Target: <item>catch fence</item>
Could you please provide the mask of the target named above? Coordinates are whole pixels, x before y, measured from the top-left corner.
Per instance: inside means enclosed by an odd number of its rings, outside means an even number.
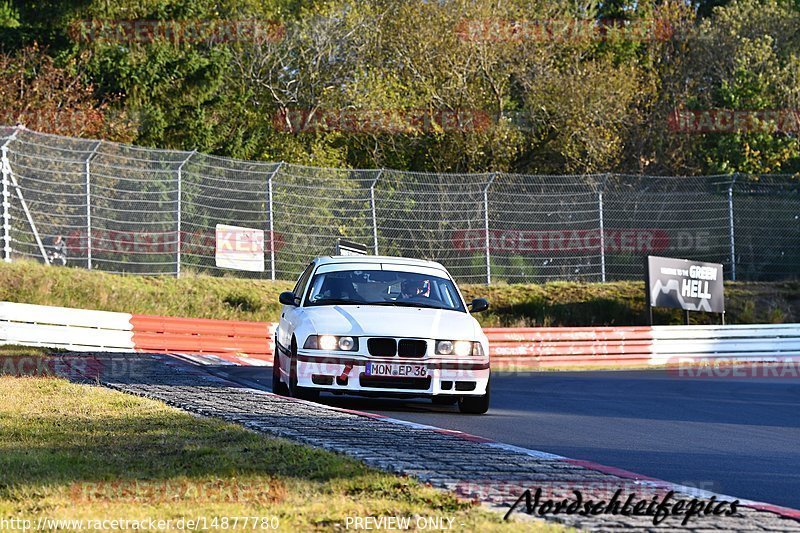
[[[330,254],[337,237],[360,242],[377,254],[424,258],[442,262],[460,282],[482,283],[503,281],[513,283],[561,280],[596,281],[643,279],[644,255],[662,255],[724,263],[727,280],[795,280],[800,274],[800,179],[796,176],[755,176],[734,175],[691,177],[596,175],[440,174],[388,170],[349,170],[230,159],[202,153],[152,149],[101,141],[62,137],[9,126],[1,129],[3,202],[3,259],[31,258],[45,261],[60,236],[70,265],[111,272],[152,275],[179,275],[187,271],[272,279],[294,279],[314,256]],[[263,230],[263,272],[236,271],[217,267],[215,227],[219,224]]]

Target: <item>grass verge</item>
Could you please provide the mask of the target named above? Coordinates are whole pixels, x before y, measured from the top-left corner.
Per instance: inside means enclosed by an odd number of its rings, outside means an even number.
[[[0,263],[0,301],[6,301],[158,315],[262,321],[276,321],[280,315],[279,293],[292,288],[294,282],[254,280],[186,274],[182,278],[129,276],[115,275],[75,268],[52,268],[33,262],[21,261],[9,264]],[[639,325],[646,324],[644,282],[582,283],[556,282],[538,285],[528,284],[461,285],[465,298],[488,297],[491,303],[490,312],[475,315],[483,326],[556,326]],[[727,282],[725,286],[728,323],[771,323],[800,321],[800,282],[751,283],[747,282]],[[676,310],[656,309],[655,320],[658,324],[682,324],[682,313]],[[693,312],[693,323],[716,323],[719,316]]]
[[[62,350],[54,348],[33,347],[16,345],[0,345],[0,357],[5,356],[46,356],[55,353],[61,353]]]
[[[553,525],[503,522],[500,516],[409,479],[377,471],[344,456],[261,435],[218,420],[197,418],[158,402],[97,387],[73,384],[59,378],[0,377],[0,473],[0,517],[37,520],[41,517],[78,520],[203,519],[210,525],[215,517],[274,517],[284,531],[344,529],[347,516],[436,516],[453,518],[456,529],[475,531],[509,530],[560,531]],[[236,529],[244,529],[241,519]]]

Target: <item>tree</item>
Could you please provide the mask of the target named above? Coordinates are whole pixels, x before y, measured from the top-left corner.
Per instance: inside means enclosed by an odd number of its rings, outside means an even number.
[[[699,110],[722,109],[741,111],[757,116],[753,112],[768,110],[795,111],[800,103],[800,37],[795,30],[800,24],[800,10],[785,2],[772,1],[740,0],[723,7],[715,8],[711,17],[703,20],[688,36],[685,69],[677,73],[684,86],[672,95],[678,106]],[[728,133],[711,133],[700,136],[695,147],[695,157],[701,164],[701,171],[715,173],[744,172],[756,174],[798,171],[800,167],[800,131],[778,131],[777,124],[764,123]]]
[[[132,133],[126,123],[110,113],[108,104],[100,102],[94,97],[93,85],[84,83],[79,63],[72,61],[61,67],[56,66],[54,59],[36,45],[9,54],[0,54],[0,108],[3,116],[0,123],[11,125],[19,123],[37,131],[80,137],[104,138],[125,141],[133,140]]]

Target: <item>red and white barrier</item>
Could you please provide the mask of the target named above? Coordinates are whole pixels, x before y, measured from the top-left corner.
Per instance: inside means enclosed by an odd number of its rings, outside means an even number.
[[[203,356],[205,362],[263,365],[272,363],[274,324],[268,323],[165,317],[4,302],[0,302],[0,344],[13,344],[59,348],[76,351],[128,351],[170,353],[180,353]]]
[[[542,369],[572,367],[647,366],[653,354],[652,347],[653,340],[652,329],[647,327],[549,327],[547,328],[485,328],[484,331],[489,339],[493,368],[501,370],[513,370],[519,368],[537,367]]]
[[[271,364],[274,348],[273,338],[275,329],[274,323],[180,318],[143,315],[132,315],[131,320],[135,350],[142,352],[175,353],[202,355],[208,360],[208,356],[237,364],[260,365]]]
[[[769,324],[765,325],[612,327],[487,328],[493,369],[510,370],[528,368],[616,368],[679,364],[697,360],[775,361],[800,356],[800,324]],[[84,351],[134,351],[184,354],[202,363],[268,365],[272,363],[275,323],[166,317],[0,302],[0,343],[50,347]]]

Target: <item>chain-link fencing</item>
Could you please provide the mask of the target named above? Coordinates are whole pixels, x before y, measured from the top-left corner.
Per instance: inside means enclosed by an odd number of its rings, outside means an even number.
[[[102,141],[68,138],[8,127],[0,129],[3,182],[3,257],[7,262],[21,257],[57,263],[53,250],[62,249],[68,265],[118,273],[177,275],[188,272],[293,280],[313,257],[332,253],[337,237],[365,244],[375,253],[438,260],[461,282],[540,282],[557,280],[606,281],[643,278],[645,255],[662,255],[724,263],[728,280],[779,280],[800,278],[800,176],[748,176],[660,177],[608,174],[592,175],[442,174],[376,170],[348,170],[238,160],[191,152],[150,149]],[[239,271],[217,267],[217,224],[263,230],[263,271]]]

